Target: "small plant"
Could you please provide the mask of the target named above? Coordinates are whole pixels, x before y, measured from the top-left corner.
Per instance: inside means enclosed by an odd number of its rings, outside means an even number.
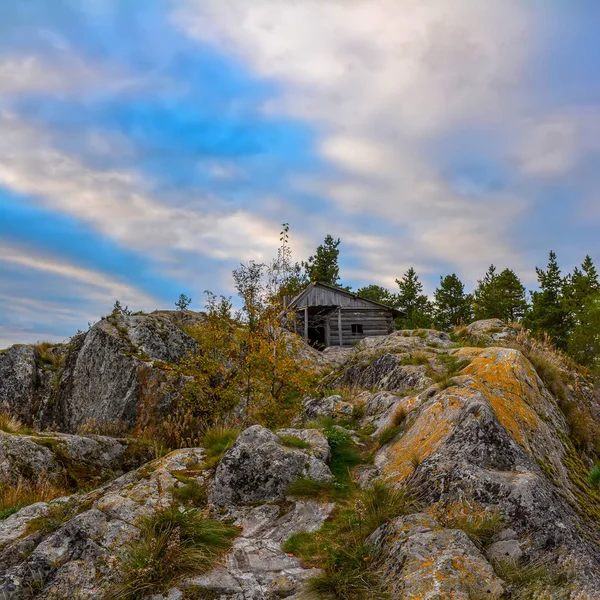
[[[378,443],[381,448],[396,438],[398,434],[402,431],[402,425],[397,425],[395,426],[389,426],[382,430],[378,437]]]
[[[374,531],[382,525],[395,517],[406,515],[416,511],[419,506],[406,490],[399,488],[393,488],[381,482],[375,482],[373,487],[362,491],[360,498],[364,508],[364,520],[369,531]]]
[[[351,435],[340,427],[336,426],[325,431],[326,436],[331,449],[330,469],[337,483],[343,486],[349,484],[351,480],[351,469],[357,465],[362,464],[362,458],[360,454],[353,443]]]
[[[46,515],[34,518],[27,523],[26,532],[28,535],[34,533],[40,533],[43,535],[48,535],[61,527],[75,515],[74,505],[70,502],[65,502],[50,507],[49,511]]]
[[[382,600],[390,597],[382,589],[375,555],[371,547],[364,542],[374,530],[392,518],[411,512],[417,506],[405,491],[388,488],[385,484],[379,483],[368,490],[355,490],[352,496],[342,501],[338,509],[319,531],[311,533],[298,533],[291,536],[282,547],[284,551],[299,557],[306,566],[322,569],[322,574],[309,580],[309,589],[320,597],[334,600],[343,599],[357,600],[366,598]]]
[[[422,461],[422,460],[418,453],[414,452],[411,457],[410,460],[411,464],[415,470],[419,467]]]
[[[600,488],[600,463],[597,463],[592,469],[589,474],[588,478],[588,482],[591,487],[596,490]]]
[[[182,511],[176,508],[168,508],[140,521],[141,535],[139,540],[131,543],[120,561],[118,578],[108,591],[107,600],[136,600],[166,591],[183,577],[196,575],[211,568],[231,546],[232,540],[239,534],[236,528],[218,521],[206,518],[203,513],[194,508]]]
[[[233,445],[239,435],[239,430],[221,425],[222,426],[215,426],[205,431],[201,438],[201,446],[206,449],[207,457],[206,464],[207,468],[215,468],[218,464],[224,455]]]
[[[484,508],[479,505],[471,505],[460,502],[445,508],[444,512],[438,515],[439,519],[445,527],[463,530],[476,545],[480,548],[485,548],[493,541],[496,535],[506,526],[500,514],[493,512],[487,512]]]
[[[175,302],[175,307],[176,305],[177,309],[182,311],[187,309],[193,300],[185,294],[183,292],[182,295],[181,293],[177,302]]]
[[[299,449],[305,449],[310,448],[310,444],[307,442],[297,437],[293,436],[278,436],[284,446]]]

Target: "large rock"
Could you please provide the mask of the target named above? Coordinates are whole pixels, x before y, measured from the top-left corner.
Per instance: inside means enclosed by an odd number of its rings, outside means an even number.
[[[205,455],[202,449],[186,449],[177,451],[136,471],[130,473],[90,493],[29,506],[0,522],[0,598],[7,600],[20,600],[33,597],[44,599],[72,598],[90,600],[103,597],[105,587],[114,574],[109,567],[109,558],[139,535],[139,519],[171,504],[174,500],[171,490],[180,485],[181,474],[203,484],[208,474],[200,468]],[[40,527],[40,519],[46,520],[45,527]]]
[[[158,311],[148,315],[135,315],[113,314],[97,323],[87,332],[77,335],[67,345],[59,345],[46,351],[51,361],[42,360],[39,349],[34,346],[14,346],[0,354],[0,405],[7,405],[10,411],[29,424],[37,424],[43,427],[58,426],[61,430],[73,432],[89,423],[99,427],[121,423],[125,426],[132,426],[147,405],[156,412],[166,411],[171,400],[169,388],[170,375],[164,366],[181,358],[196,347],[196,341],[184,332],[186,326],[200,323],[200,315],[187,311]]]
[[[308,478],[322,482],[332,482],[333,477],[327,465],[310,451],[285,447],[279,437],[260,425],[255,425],[243,431],[232,448],[225,454],[216,471],[210,494],[210,501],[218,506],[276,501],[285,498],[289,485],[299,478]]]
[[[89,487],[93,482],[97,485],[108,478],[114,477],[124,472],[138,467],[149,459],[153,450],[149,446],[132,439],[120,439],[93,435],[81,436],[55,433],[35,434],[10,434],[0,431],[0,485],[11,484],[15,485],[22,479],[36,480],[42,475],[65,485]]]
[[[503,582],[496,576],[492,567],[463,531],[442,528],[431,516],[421,513],[398,518],[380,528],[371,536],[370,541],[378,551],[382,566],[384,583],[393,600],[406,600],[416,598],[423,600],[437,600],[443,598],[458,600],[470,600],[473,594],[493,600],[501,597],[504,591]]]
[[[472,360],[450,384],[425,401],[412,412],[404,432],[394,443],[383,448],[374,459],[382,478],[395,486],[408,480],[418,496],[425,503],[443,507],[464,502],[495,509],[520,538],[529,540],[523,552],[526,559],[551,561],[554,569],[575,569],[579,579],[573,587],[582,593],[581,598],[600,597],[600,548],[591,540],[599,536],[599,528],[588,505],[591,490],[581,490],[586,473],[569,440],[569,429],[564,416],[532,366],[517,349],[493,348],[464,348],[457,351],[456,356]]]

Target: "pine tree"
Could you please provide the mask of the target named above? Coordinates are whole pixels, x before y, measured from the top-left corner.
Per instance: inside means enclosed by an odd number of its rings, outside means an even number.
[[[398,306],[398,297],[387,289],[375,284],[372,284],[368,286],[360,288],[357,293],[360,297],[380,303],[394,308]]]
[[[301,263],[305,270],[306,275],[311,282],[319,282],[339,287],[339,263],[338,265],[340,239],[335,240],[329,233],[325,238],[323,243],[317,247],[315,255],[309,257],[308,261]]]
[[[499,305],[498,290],[496,283],[498,278],[496,271],[496,267],[492,264],[488,269],[483,279],[478,281],[478,285],[473,294],[473,304],[474,318],[477,320],[487,319],[499,317],[497,313]]]
[[[539,290],[531,293],[532,304],[531,308],[526,317],[525,323],[534,335],[548,334],[554,343],[560,348],[565,348],[569,329],[569,314],[563,296],[565,282],[557,262],[556,255],[552,250],[549,255],[549,260],[546,270],[536,267],[539,285]]]
[[[575,266],[572,274],[568,275],[563,286],[563,301],[566,309],[569,314],[569,320],[571,327],[575,327],[582,322],[582,313],[585,309],[589,299],[596,296],[600,291],[600,284],[597,271],[590,256],[587,254],[581,266],[581,270]]]
[[[505,269],[498,277],[495,284],[497,288],[499,305],[498,304],[497,317],[507,322],[517,321],[522,319],[528,307],[525,288],[518,277],[515,272],[510,269]]]
[[[575,326],[567,342],[567,348],[570,355],[579,363],[600,372],[600,294],[588,297],[579,314],[579,321]]]
[[[405,312],[405,316],[399,319],[399,324],[402,328],[411,329],[430,326],[433,320],[433,308],[426,295],[422,293],[423,289],[423,285],[420,281],[414,269],[410,267],[401,280],[395,279],[399,287],[398,300],[398,304]]]
[[[463,284],[456,274],[452,274],[444,277],[440,277],[440,286],[434,291],[435,303],[435,316],[438,323],[441,328],[447,330],[461,324],[466,324],[471,320],[472,314],[472,299],[471,295],[465,293]]]

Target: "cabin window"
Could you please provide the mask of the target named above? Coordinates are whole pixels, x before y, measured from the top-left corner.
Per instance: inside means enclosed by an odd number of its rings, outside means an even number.
[[[363,334],[363,324],[351,324],[351,328],[352,334]]]

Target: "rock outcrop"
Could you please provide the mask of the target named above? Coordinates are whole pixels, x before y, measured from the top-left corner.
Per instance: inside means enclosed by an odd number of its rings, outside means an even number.
[[[63,431],[74,432],[91,421],[98,426],[121,422],[125,426],[134,424],[139,416],[140,405],[146,402],[157,405],[157,410],[165,409],[169,404],[170,397],[166,384],[169,380],[169,373],[164,366],[177,361],[196,346],[194,339],[185,333],[185,328],[200,321],[200,315],[187,311],[158,311],[150,314],[130,315],[116,313],[98,322],[86,332],[76,335],[69,343],[50,347],[16,345],[0,353],[0,406],[5,405],[24,422],[42,427],[57,426]]]
[[[239,532],[220,564],[193,576],[180,577],[152,599],[218,598],[222,600],[308,599],[307,581],[339,566],[339,559],[318,563],[281,548],[296,533],[329,535],[336,519],[344,519],[344,528],[359,524],[353,543],[368,548],[371,572],[392,600],[518,599],[526,585],[513,572],[537,568],[535,587],[528,587],[529,598],[582,600],[600,598],[600,496],[587,482],[587,475],[597,456],[593,437],[600,429],[600,403],[592,384],[559,356],[527,344],[516,330],[494,319],[473,324],[452,336],[431,330],[405,331],[361,341],[355,349],[336,353],[321,387],[305,400],[292,426],[274,432],[258,424],[244,430],[218,463],[201,448],[181,449],[136,469],[143,457],[129,439],[61,434],[0,434],[0,482],[10,484],[39,471],[58,477],[68,469],[116,475],[134,469],[90,492],[28,506],[0,521],[0,599],[103,598],[115,577],[114,563],[141,534],[141,519],[171,507],[184,512],[191,501],[178,493],[185,485],[202,492],[193,500],[205,516],[235,525]],[[195,343],[171,312],[144,316],[119,316],[102,322],[67,346],[47,349],[42,359],[39,349],[17,345],[0,355],[0,399],[22,418],[34,406],[39,422],[63,420],[66,429],[81,426],[85,417],[135,420],[141,395],[151,390],[166,404],[164,366],[186,353]],[[363,488],[377,490],[377,485],[406,494],[412,501],[364,531]],[[289,495],[293,483],[305,484],[302,498]]]
[[[222,459],[216,471],[215,478],[211,488],[210,499],[215,505],[222,506],[260,502],[271,502],[284,499],[291,484],[301,477],[320,482],[333,482],[333,477],[326,463],[314,453],[310,451],[286,447],[279,437],[260,425],[256,425],[244,431],[233,446]],[[315,446],[322,448],[327,442],[321,433],[320,438]]]

